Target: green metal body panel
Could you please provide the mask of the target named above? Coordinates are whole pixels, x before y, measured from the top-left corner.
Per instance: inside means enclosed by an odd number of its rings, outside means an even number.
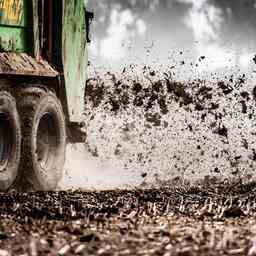
[[[0,0],[0,53],[9,54],[9,59],[7,63],[6,58],[6,54],[4,59],[0,59],[0,74],[19,74],[39,76],[38,74],[42,74],[45,76],[51,76],[55,73],[51,70],[50,64],[56,71],[56,75],[63,78],[59,80],[64,91],[61,95],[65,95],[60,99],[65,104],[64,108],[67,110],[70,123],[77,123],[82,122],[82,116],[84,108],[84,92],[87,75],[87,65],[88,61],[87,52],[86,31],[85,0],[52,0],[60,18],[57,22],[56,14],[53,14],[53,21],[54,30],[49,37],[53,44],[53,55],[52,60],[48,67],[45,63],[42,65],[42,55],[41,57],[43,40],[40,23],[44,18],[44,6],[47,0]],[[30,65],[26,67],[26,61],[30,58],[34,58],[34,62],[30,59]],[[25,67],[24,70],[17,71],[17,67]],[[22,60],[21,65],[16,65],[17,60]],[[9,66],[16,66],[10,71],[7,70]],[[50,25],[47,17],[45,26]],[[5,62],[1,70],[1,62]],[[36,70],[31,70],[34,66]],[[37,69],[41,67],[42,71]],[[16,53],[19,55],[12,55]]]
[[[70,116],[72,122],[78,122],[82,120],[82,115],[84,108],[84,93],[85,83],[87,76],[87,67],[88,59],[87,55],[86,38],[86,31],[85,8],[84,0],[72,1],[65,0],[63,19],[62,48],[63,62],[65,82],[67,98],[68,107]]]
[[[33,24],[31,15],[32,13],[32,6],[29,1],[23,0],[0,0],[0,50],[7,52],[22,52],[31,53],[33,44],[30,40],[33,32]]]

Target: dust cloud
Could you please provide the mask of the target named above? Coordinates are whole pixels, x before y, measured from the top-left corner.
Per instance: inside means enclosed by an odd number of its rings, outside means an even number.
[[[69,145],[67,149],[67,153],[65,171],[63,179],[60,183],[59,186],[60,189],[76,189],[97,190],[120,189],[127,189],[136,187],[140,185],[142,179],[139,174],[125,172],[122,165],[118,166],[112,161],[102,161],[98,158],[91,155],[83,144],[79,144],[77,145]]]
[[[256,117],[255,112],[256,87],[255,79],[256,71],[255,60],[255,12],[256,2],[252,0],[245,4],[241,1],[194,0],[175,0],[127,1],[110,0],[106,1],[89,1],[89,7],[97,14],[91,30],[92,42],[89,48],[90,67],[85,99],[85,113],[84,117],[87,131],[86,144],[68,146],[64,179],[60,183],[60,189],[78,188],[87,189],[101,189],[160,186],[173,182],[192,182],[201,179],[238,179],[245,181],[254,179],[256,163],[255,130]]]
[[[146,66],[129,65],[121,73],[97,72],[88,80],[85,101],[85,121],[87,129],[87,137],[85,145],[73,146],[68,147],[66,173],[61,188],[101,189],[156,186],[165,184],[174,180],[191,182],[211,177],[215,179],[243,179],[244,181],[253,179],[256,165],[255,136],[255,124],[256,120],[255,109],[256,101],[255,76],[252,70],[248,73],[232,72],[225,71],[221,74],[212,74],[211,79],[195,78],[184,81],[176,80],[176,74],[184,64],[177,64],[177,66],[164,67],[156,69]]]

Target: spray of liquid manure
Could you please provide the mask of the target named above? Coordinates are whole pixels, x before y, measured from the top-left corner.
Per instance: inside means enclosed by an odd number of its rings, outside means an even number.
[[[226,71],[221,74],[208,74],[204,77],[184,80],[177,75],[177,71],[181,68],[176,66],[155,67],[131,65],[118,72],[104,72],[95,69],[87,83],[85,98],[85,121],[87,132],[86,144],[78,146],[70,146],[67,153],[66,175],[60,185],[61,188],[105,189],[156,186],[167,184],[195,182],[199,180],[238,179],[246,182],[254,178],[254,171],[256,166],[255,127],[256,117],[255,113],[256,93],[253,72],[244,73],[237,71],[230,72]]]

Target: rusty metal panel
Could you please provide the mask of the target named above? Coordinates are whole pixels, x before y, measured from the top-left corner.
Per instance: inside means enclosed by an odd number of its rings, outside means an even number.
[[[23,0],[0,0],[0,24],[9,25],[21,26],[25,26],[26,24],[26,18],[24,15],[24,9],[25,5]]]
[[[30,56],[24,53],[18,54],[20,53],[0,53],[0,74],[7,75],[22,75],[50,77],[55,77],[59,75],[59,73],[52,67],[51,67],[49,63],[43,60],[36,60]]]
[[[32,14],[32,0],[0,0],[0,51],[2,52],[6,51],[23,52],[29,53],[32,52],[33,42],[30,40],[33,35],[33,20],[31,16]]]
[[[85,83],[87,76],[87,58],[86,35],[86,30],[85,7],[84,0],[80,0],[74,1],[65,0],[63,6],[63,21],[62,44],[62,56],[63,62],[65,83],[68,107],[71,122],[82,122],[82,115],[84,108],[84,95]]]
[[[33,54],[36,59],[39,59],[40,55],[40,41],[39,24],[39,13],[42,13],[42,10],[39,10],[39,6],[38,2],[40,1],[36,0],[32,0],[33,8]]]

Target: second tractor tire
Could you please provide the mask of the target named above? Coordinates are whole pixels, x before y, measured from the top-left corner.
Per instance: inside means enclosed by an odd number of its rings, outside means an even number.
[[[65,161],[66,143],[66,129],[65,118],[61,103],[53,92],[50,92],[40,88],[23,88],[19,93],[18,109],[21,117],[22,138],[21,151],[21,158],[19,172],[19,176],[17,183],[19,190],[26,191],[30,190],[45,191],[55,190],[62,177],[63,169]]]
[[[20,159],[21,132],[20,121],[19,116],[17,111],[15,98],[13,98],[11,94],[5,91],[0,91],[0,191],[7,191],[13,184],[17,176]]]

